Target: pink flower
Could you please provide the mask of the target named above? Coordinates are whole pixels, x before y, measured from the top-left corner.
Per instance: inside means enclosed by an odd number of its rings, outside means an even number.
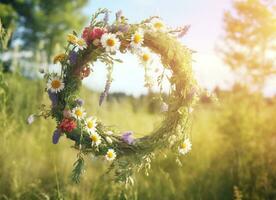
[[[74,120],[70,119],[64,118],[61,122],[59,126],[60,129],[64,132],[72,132],[77,126],[76,122]]]
[[[82,38],[86,41],[87,45],[91,44],[93,40],[98,39],[100,39],[102,35],[106,32],[106,29],[101,28],[97,27],[94,28],[90,27],[85,27],[82,34]]]

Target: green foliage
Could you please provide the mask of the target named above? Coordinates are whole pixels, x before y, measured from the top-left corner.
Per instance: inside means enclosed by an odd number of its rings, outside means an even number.
[[[117,200],[121,197],[131,199],[162,199],[167,200],[174,199],[178,200],[187,199],[221,199],[230,200],[239,198],[242,193],[242,200],[263,199],[274,199],[276,195],[276,169],[275,136],[276,124],[272,122],[276,115],[276,102],[275,98],[268,101],[261,98],[257,100],[244,91],[240,91],[233,94],[226,92],[220,95],[220,105],[201,104],[195,111],[192,133],[193,151],[185,159],[181,158],[182,168],[175,164],[175,156],[168,152],[164,151],[158,154],[151,164],[149,176],[140,173],[136,174],[137,180],[132,187],[125,188],[121,185],[113,184],[110,176],[101,176],[107,169],[107,165],[98,159],[85,156],[86,166],[85,173],[80,184],[73,184],[68,177],[75,159],[75,150],[68,147],[74,144],[69,140],[62,138],[58,146],[51,144],[51,130],[55,129],[55,121],[37,119],[32,126],[27,126],[25,120],[29,113],[35,112],[40,103],[49,104],[48,97],[42,91],[44,83],[31,81],[18,76],[5,74],[4,78],[10,88],[7,92],[7,106],[5,110],[5,116],[0,114],[0,172],[0,199],[26,199],[30,200],[43,199],[57,199],[61,197],[65,199],[90,199],[94,200],[111,199]],[[135,135],[141,137],[152,131],[160,122],[163,118],[158,114],[148,114],[146,104],[133,104],[134,99],[128,97],[112,98],[100,107],[96,107],[99,95],[91,92],[83,88],[80,92],[85,98],[87,111],[91,113],[97,113],[105,124],[115,125],[120,130],[136,130]],[[139,105],[140,109],[134,110],[132,105]],[[7,121],[6,126],[2,126],[2,119]]]
[[[243,1],[235,0],[233,4],[233,10],[225,12],[224,17],[225,34],[220,48],[220,52],[226,64],[228,64],[233,71],[238,75],[240,82],[251,86],[256,86],[261,90],[267,78],[272,75],[276,74],[275,64],[275,59],[272,55],[276,53],[275,45],[276,37],[276,13],[274,1],[258,0],[249,0]]]
[[[87,0],[75,0],[71,1],[67,0],[58,0],[60,1],[52,0],[32,0],[28,1],[14,0],[13,1],[7,0],[3,0],[0,4],[0,17],[6,19],[8,25],[8,21],[16,21],[16,33],[14,39],[19,38],[24,42],[23,48],[28,49],[36,49],[39,44],[43,43],[49,59],[51,57],[55,47],[58,44],[63,45],[65,36],[68,30],[72,29],[73,26],[76,29],[80,29],[87,18],[80,12],[81,10],[87,2]],[[17,31],[23,27],[23,31]]]

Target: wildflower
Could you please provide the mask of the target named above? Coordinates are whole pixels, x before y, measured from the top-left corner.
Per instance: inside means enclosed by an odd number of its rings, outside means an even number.
[[[53,107],[57,106],[58,102],[58,97],[56,93],[50,92],[52,91],[48,89],[47,93],[48,92],[49,99],[50,99],[52,103],[52,107]]]
[[[112,149],[108,149],[108,150],[105,156],[106,160],[111,161],[113,161],[116,157],[116,152]]]
[[[178,149],[179,153],[183,155],[187,154],[191,149],[192,147],[192,145],[189,139],[185,139],[180,145]]]
[[[64,53],[59,53],[61,54],[56,55],[53,60],[54,65],[55,64],[59,62],[63,62],[66,58],[68,56]]]
[[[57,93],[64,89],[64,85],[63,81],[60,77],[56,76],[51,78],[48,80],[47,86],[47,89],[54,93]]]
[[[90,136],[90,137],[92,141],[92,146],[98,146],[101,142],[101,138],[99,134],[95,132],[93,132]]]
[[[67,41],[71,43],[72,44],[76,44],[78,40],[77,36],[76,36],[73,34],[68,34],[67,37]]]
[[[64,118],[61,122],[59,126],[60,129],[64,132],[71,132],[77,127],[77,123],[72,119]]]
[[[82,50],[86,48],[87,47],[86,42],[84,39],[81,38],[77,40],[76,44],[78,48],[78,49]]]
[[[85,27],[82,34],[82,38],[85,40],[87,45],[91,44],[91,42],[97,39],[100,39],[102,36],[106,31],[106,29],[97,27],[93,28],[89,27]]]
[[[99,100],[99,105],[101,106],[105,98],[108,94],[110,89],[111,83],[111,81],[107,80],[107,82],[106,82],[104,91],[101,93]]]
[[[30,114],[32,115],[28,116],[27,121],[28,124],[32,124],[33,123],[35,119],[35,115],[34,114]]]
[[[64,117],[66,118],[70,118],[71,116],[72,115],[70,110],[68,109],[64,109],[63,114]]]
[[[132,35],[131,40],[131,46],[134,48],[140,48],[143,43],[144,38],[143,38],[144,36],[142,35],[144,35],[142,31],[140,30],[137,31]]]
[[[52,137],[52,142],[53,144],[57,144],[61,135],[61,134],[58,129],[56,129],[53,134]]]
[[[69,60],[71,65],[75,65],[77,62],[77,52],[75,51],[71,51],[69,55]]]
[[[85,117],[86,113],[82,107],[75,107],[72,111],[72,116],[77,119],[81,119]]]
[[[150,63],[151,59],[152,60],[150,52],[146,49],[143,49],[139,54],[141,62],[146,65],[146,64]]]
[[[118,31],[122,33],[124,33],[128,32],[128,31],[130,27],[128,24],[120,24],[118,27]]]
[[[122,10],[118,10],[120,11],[117,11],[115,15],[116,15],[116,21],[120,21],[122,16]]]
[[[79,106],[83,106],[84,104],[84,100],[80,98],[79,98],[75,100],[75,103],[79,105]]]
[[[96,118],[92,117],[90,117],[86,119],[85,124],[86,122],[86,127],[90,134],[91,133],[92,133],[96,131],[96,129],[97,123]]]
[[[104,47],[106,51],[112,53],[116,52],[116,50],[118,50],[120,46],[120,42],[118,38],[115,37],[117,36],[111,33],[105,33],[101,38],[101,43],[103,47]]]
[[[97,47],[97,45],[98,47],[101,43],[100,39],[94,39],[92,43],[93,45]]]
[[[165,29],[165,25],[160,19],[154,18],[151,22],[151,28],[152,26],[153,30],[158,31],[164,31]]]
[[[108,11],[106,12],[105,13],[103,20],[105,24],[107,24],[109,20],[109,12]]]
[[[122,140],[128,144],[132,144],[134,142],[134,138],[132,136],[133,132],[132,131],[129,131],[125,132],[122,136]]]

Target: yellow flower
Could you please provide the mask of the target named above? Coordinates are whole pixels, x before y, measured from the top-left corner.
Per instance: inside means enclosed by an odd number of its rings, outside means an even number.
[[[74,35],[72,34],[68,34],[67,37],[67,41],[73,44],[76,44],[78,42],[78,38]]]
[[[59,63],[57,62],[61,62],[65,60],[67,56],[65,53],[61,53],[57,55],[56,55],[53,60],[54,64]]]

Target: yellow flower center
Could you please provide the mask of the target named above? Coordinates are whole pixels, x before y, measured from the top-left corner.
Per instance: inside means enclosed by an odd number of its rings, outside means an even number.
[[[83,112],[79,109],[78,108],[75,112],[75,115],[79,117],[81,117],[83,114]]]
[[[135,44],[136,42],[136,44],[140,43],[142,39],[141,35],[137,34],[135,34],[133,40]]]
[[[62,83],[58,80],[52,80],[51,85],[53,89],[57,89],[60,88],[61,84]]]
[[[98,140],[98,139],[97,135],[93,135],[92,134],[91,139],[93,142],[97,142]]]
[[[182,143],[181,146],[182,149],[185,149],[187,147],[186,143]]]
[[[90,128],[90,129],[94,127],[94,122],[92,121],[90,121],[87,123],[87,127]]]
[[[142,58],[143,60],[143,61],[147,62],[149,60],[150,56],[147,54],[143,54]]]
[[[155,28],[157,29],[161,29],[163,26],[164,25],[160,22],[156,22],[154,25]]]
[[[112,47],[113,46],[115,45],[115,40],[111,38],[107,39],[107,42],[106,42],[108,46]]]
[[[109,158],[113,158],[114,155],[112,151],[108,151],[110,152],[107,152],[107,157]]]

